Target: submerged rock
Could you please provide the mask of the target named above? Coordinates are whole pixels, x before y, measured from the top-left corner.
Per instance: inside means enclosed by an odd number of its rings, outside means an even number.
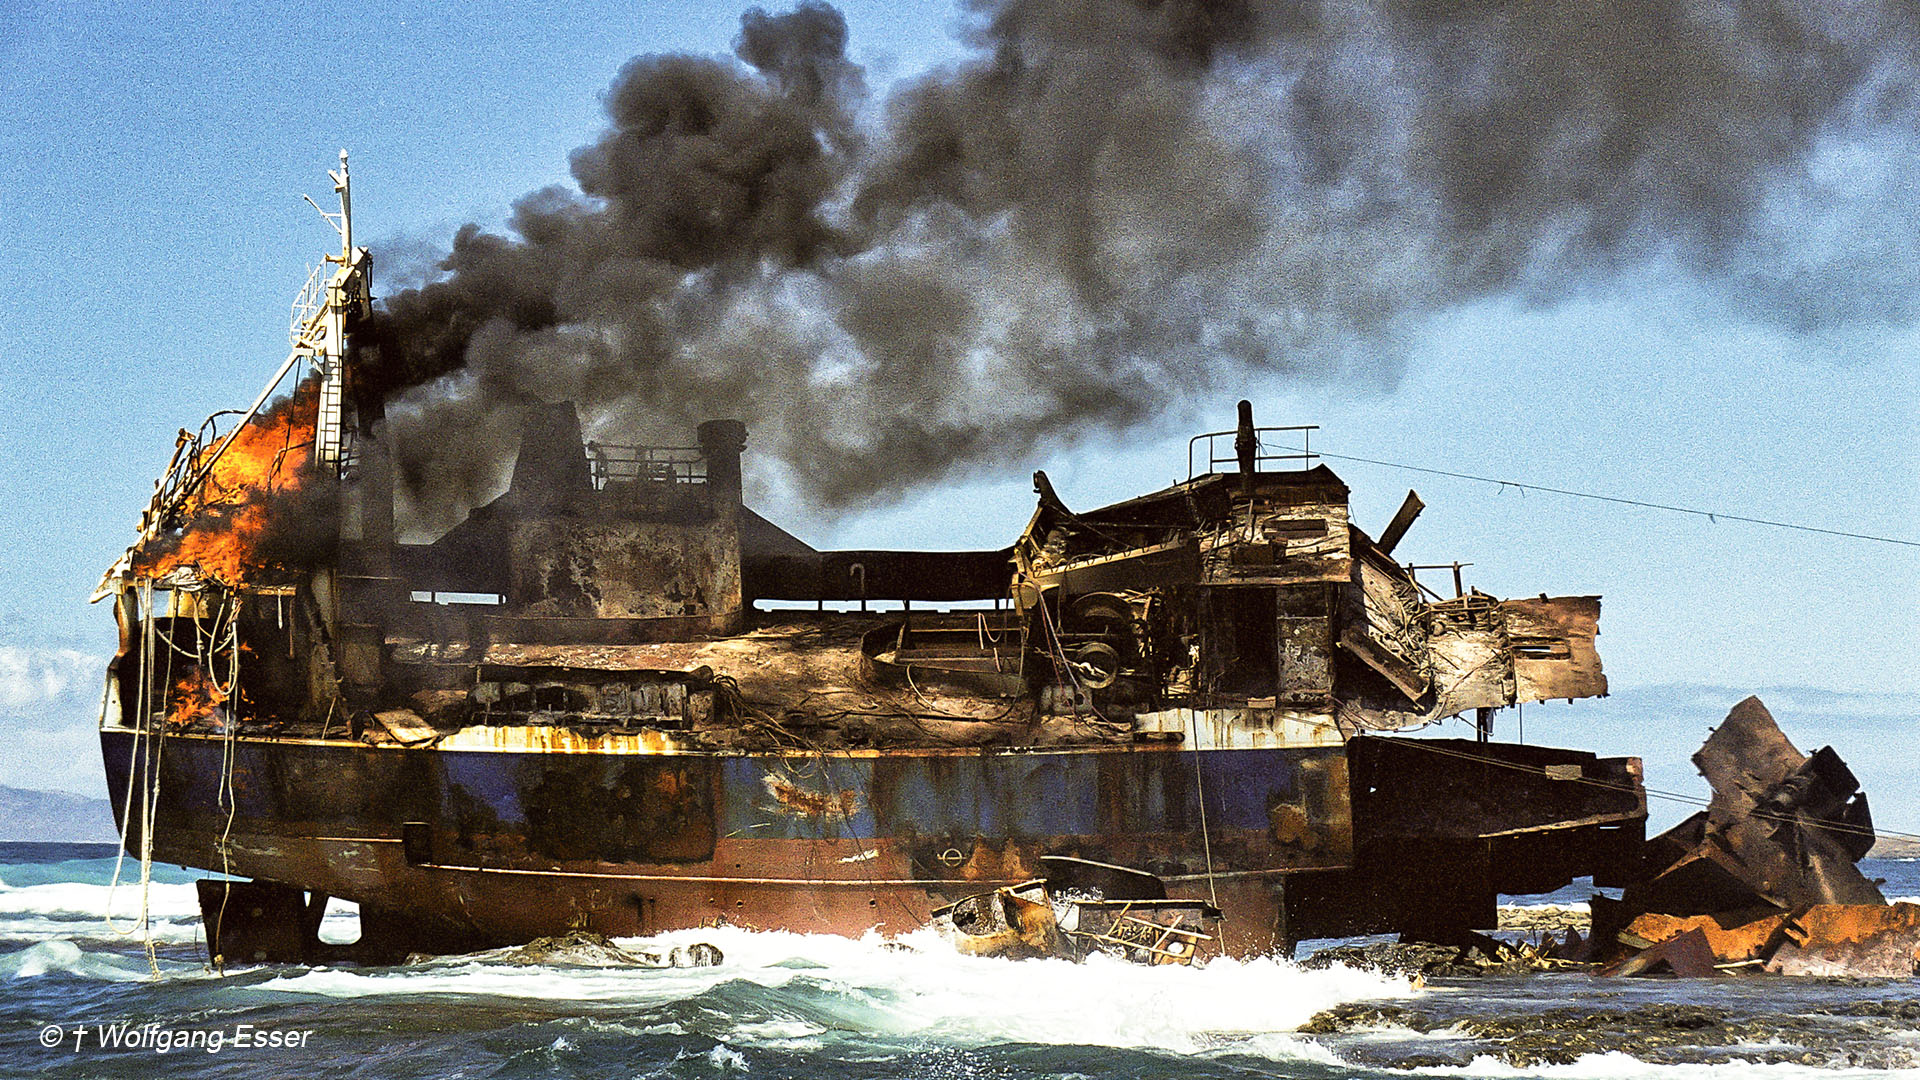
[[[1366,945],[1338,946],[1319,950],[1300,962],[1300,968],[1311,970],[1326,969],[1337,964],[1392,975],[1409,977],[1476,975],[1480,973],[1480,967],[1463,961],[1469,949],[1425,943],[1377,943]]]
[[[1386,974],[1422,979],[1430,977],[1474,977],[1486,975],[1516,975],[1548,970],[1567,970],[1585,967],[1549,956],[1544,949],[1524,944],[1517,945],[1479,936],[1465,945],[1446,945],[1416,941],[1335,947],[1319,950],[1298,965],[1305,969],[1324,969],[1337,964]]]
[[[608,938],[592,932],[576,930],[559,936],[538,938],[510,951],[504,958],[507,962],[526,965],[547,964],[563,964],[597,966],[636,966],[644,963],[642,957],[621,948]]]
[[[1572,905],[1542,904],[1538,905],[1503,905],[1498,910],[1498,927],[1500,931],[1534,935],[1543,934],[1563,935],[1571,931],[1584,936],[1591,933],[1592,918],[1589,907],[1583,903]]]
[[[1333,1034],[1384,1027],[1403,1027],[1421,1033],[1431,1032],[1437,1024],[1425,1014],[1408,1006],[1368,1002],[1346,1002],[1318,1013],[1296,1030],[1302,1034]]]
[[[1620,1053],[1648,1063],[1714,1062],[1787,1063],[1822,1067],[1910,1068],[1920,1063],[1920,1053],[1891,1036],[1920,1017],[1920,1000],[1854,1002],[1816,1010],[1810,1015],[1783,1012],[1745,1013],[1729,1008],[1686,1003],[1654,1003],[1631,1008],[1562,1007],[1514,1013],[1461,1013],[1411,1004],[1354,1002],[1319,1012],[1297,1031],[1335,1042],[1342,1035],[1399,1028],[1423,1034],[1449,1029],[1466,1037],[1448,1053],[1430,1045],[1397,1047],[1370,1041],[1342,1049],[1365,1059],[1366,1064],[1403,1069],[1441,1064],[1462,1065],[1476,1055],[1490,1055],[1517,1069],[1569,1064],[1584,1056]]]
[[[575,930],[559,936],[538,938],[507,953],[503,958],[506,962],[527,965],[624,966],[654,968],[716,966],[725,959],[719,948],[703,941],[667,949],[626,950],[607,937],[589,931]]]

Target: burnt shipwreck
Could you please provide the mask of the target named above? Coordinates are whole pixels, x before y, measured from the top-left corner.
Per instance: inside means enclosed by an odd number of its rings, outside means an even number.
[[[1288,948],[1300,938],[1382,931],[1445,935],[1494,924],[1496,894],[1550,891],[1581,875],[1623,884],[1637,869],[1646,815],[1637,759],[1491,741],[1494,711],[1516,703],[1603,695],[1595,596],[1500,600],[1453,582],[1437,594],[1392,552],[1421,506],[1414,496],[1377,540],[1350,522],[1347,485],[1308,452],[1269,452],[1307,430],[1257,428],[1244,402],[1236,429],[1195,438],[1186,482],[1108,507],[1073,510],[1038,473],[1033,517],[1007,548],[965,552],[816,550],[741,502],[742,423],[709,419],[689,447],[613,446],[586,440],[569,404],[528,409],[509,488],[431,544],[397,543],[380,408],[356,396],[357,329],[370,310],[370,255],[352,244],[345,159],[339,172],[341,250],[296,306],[294,350],[249,411],[182,435],[133,546],[101,583],[120,630],[100,737],[128,852],[251,880],[203,883],[210,952],[233,959],[312,958],[325,897],[359,904],[363,959],[509,945],[577,929],[619,937],[718,923],[847,934],[912,930],[946,905],[1041,878],[1048,858],[1135,869],[1158,878],[1165,898],[1218,909],[1218,924],[1186,944],[1239,955]],[[1392,734],[1463,714],[1477,718],[1478,739],[1413,739]]]

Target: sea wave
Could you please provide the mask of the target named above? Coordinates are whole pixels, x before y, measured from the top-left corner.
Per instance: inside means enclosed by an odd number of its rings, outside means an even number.
[[[17,886],[0,881],[0,941],[95,940],[152,940],[158,943],[190,943],[203,939],[197,889],[193,883],[154,882],[145,887],[146,935],[140,931],[143,890],[138,880],[113,885],[71,881]],[[358,915],[352,907],[333,900],[320,927],[321,939],[330,942],[351,942],[358,938]]]
[[[139,916],[142,900],[142,887],[137,879],[117,885],[67,882],[12,886],[0,881],[0,918],[23,915],[112,917],[118,920],[127,920]],[[146,886],[146,909],[150,918],[197,918],[199,910],[196,888],[191,884],[156,883]]]
[[[32,978],[55,974],[71,975],[91,980],[113,982],[131,982],[151,979],[153,972],[143,956],[125,951],[106,951],[85,949],[75,942],[64,940],[40,941],[24,949],[0,955],[0,979],[9,980]],[[185,975],[190,971],[175,962],[167,962],[162,969],[162,975]]]
[[[317,969],[282,975],[256,985],[255,990],[337,998],[386,995],[488,996],[624,1007],[650,1024],[669,1019],[720,1032],[736,1047],[808,1049],[854,1032],[866,1037],[925,1039],[960,1046],[1017,1043],[1141,1048],[1186,1053],[1259,1045],[1290,1058],[1331,1054],[1314,1042],[1288,1034],[1318,1012],[1340,1002],[1410,996],[1416,992],[1406,980],[1343,968],[1307,972],[1282,959],[1215,960],[1202,966],[1140,966],[1101,956],[1080,964],[1056,960],[1013,961],[962,956],[928,930],[893,941],[725,929],[675,933],[623,942],[629,948],[658,948],[706,940],[724,951],[725,963],[711,968],[659,969],[599,968],[514,964],[505,953],[443,959],[389,969]]]
[[[130,942],[136,945],[148,939],[157,944],[188,944],[202,940],[201,921],[196,917],[189,919],[151,919],[143,935],[135,919],[109,921],[98,917],[76,917],[72,918],[42,917],[0,918],[0,943],[59,941],[88,942]]]
[[[1532,912],[1550,912],[1590,914],[1591,904],[1585,901],[1565,902],[1542,901],[1534,903],[1504,903],[1498,906],[1501,911],[1510,910]]]

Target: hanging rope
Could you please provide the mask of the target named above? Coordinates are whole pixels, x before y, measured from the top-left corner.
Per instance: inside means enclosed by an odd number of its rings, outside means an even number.
[[[140,686],[136,699],[138,711],[130,755],[127,793],[123,804],[120,847],[110,881],[105,920],[116,936],[127,937],[138,931],[153,979],[161,979],[151,928],[151,895],[153,851],[153,821],[158,805],[160,786],[158,770],[164,732],[156,732],[151,721],[155,632],[152,582],[143,582],[137,596],[141,611],[141,646],[138,670]],[[133,927],[123,930],[113,922],[113,903],[122,875],[132,814],[134,788],[143,781],[147,786],[141,801],[140,872],[140,913]],[[167,670],[170,681],[172,656],[169,652]]]
[[[223,725],[222,777],[216,797],[216,808],[224,801],[227,811],[219,843],[223,881],[221,904],[216,914],[212,941],[223,942],[224,917],[231,895],[230,837],[237,812],[237,799],[233,783],[236,758],[236,744],[239,722],[235,696],[238,692],[240,673],[240,652],[236,647],[239,598],[230,595],[223,609],[231,612],[228,622],[229,685],[222,693],[223,700],[230,702]],[[222,951],[211,958],[222,962],[225,955]],[[224,974],[224,963],[219,962],[219,973]]]
[[[1219,905],[1215,884],[1215,873],[1211,853],[1209,828],[1198,735],[1198,710],[1188,709],[1189,729],[1191,733],[1196,789],[1199,804],[1201,831],[1210,903],[1218,911]]]
[[[114,921],[113,908],[123,870],[128,838],[133,821],[133,794],[139,780],[143,763],[142,744],[147,734],[147,726],[143,719],[147,713],[151,681],[148,666],[152,651],[151,616],[150,605],[142,604],[141,645],[137,658],[139,685],[135,701],[136,724],[130,746],[126,789],[121,807],[119,845],[106,903],[105,922],[117,936],[126,937],[142,929],[138,922],[123,931]],[[111,689],[103,693],[101,714],[104,725]],[[122,721],[126,719],[123,706]]]

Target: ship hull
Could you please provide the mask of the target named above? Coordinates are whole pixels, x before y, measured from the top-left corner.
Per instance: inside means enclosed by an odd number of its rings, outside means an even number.
[[[1235,955],[1258,954],[1286,944],[1280,901],[1288,875],[1349,868],[1354,845],[1344,746],[1191,751],[1142,745],[1040,750],[905,750],[748,754],[413,748],[335,741],[175,735],[141,745],[133,731],[106,729],[101,744],[117,809],[130,785],[152,800],[154,859],[292,886],[359,903],[367,952],[451,951],[515,943],[580,927],[618,937],[717,924],[848,935],[903,932],[924,925],[932,909],[965,896],[1041,876],[1041,855],[1066,855],[1146,869],[1167,880],[1170,894],[1217,902],[1225,914],[1222,947]],[[124,826],[130,851],[139,851],[141,799]]]

